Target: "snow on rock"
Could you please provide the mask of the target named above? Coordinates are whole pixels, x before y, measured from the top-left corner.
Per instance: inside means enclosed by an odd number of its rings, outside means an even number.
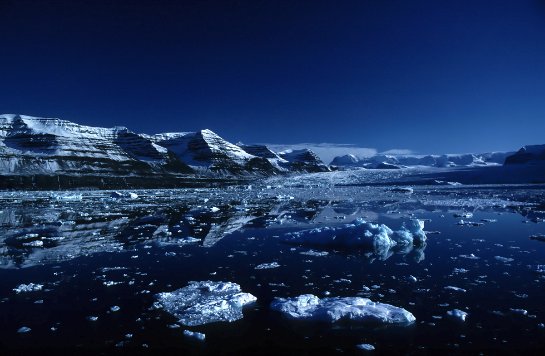
[[[447,315],[453,318],[455,318],[461,321],[465,321],[467,316],[468,316],[468,313],[458,309],[452,309],[454,310],[447,311]]]
[[[22,293],[33,292],[42,290],[43,286],[42,284],[29,283],[27,284],[21,284],[17,286],[17,287],[13,289],[17,294]]]
[[[285,316],[295,319],[329,322],[332,323],[339,321],[370,322],[375,322],[383,324],[408,324],[414,322],[416,319],[413,314],[402,308],[393,306],[388,304],[374,302],[367,298],[355,297],[334,297],[321,299],[314,295],[308,294],[292,298],[275,298],[271,304],[271,309],[281,312]]]
[[[421,244],[426,241],[426,235],[423,230],[424,226],[424,220],[412,219],[404,223],[400,230],[395,232],[387,226],[383,224],[372,224],[360,218],[351,223],[338,227],[323,227],[286,234],[284,237],[287,242],[309,245],[332,247],[351,248],[372,248],[378,251],[387,250],[397,245]]]
[[[165,292],[156,294],[155,296],[158,302],[156,305],[178,318],[180,323],[187,326],[194,326],[223,321],[231,322],[243,318],[242,307],[257,300],[252,294],[242,292],[238,284],[230,282],[196,281],[191,281],[188,286],[171,292]]]

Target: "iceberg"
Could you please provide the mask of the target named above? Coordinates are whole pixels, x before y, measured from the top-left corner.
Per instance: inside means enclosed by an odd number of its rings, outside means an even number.
[[[204,341],[206,337],[206,335],[202,333],[190,331],[191,330],[184,330],[183,333],[186,337],[193,338],[200,341]]]
[[[156,306],[161,307],[166,311],[179,319],[180,323],[186,326],[194,326],[217,322],[231,322],[243,318],[242,307],[257,300],[252,294],[242,292],[239,284],[228,282],[197,281],[191,281],[188,286],[171,292],[156,293],[155,297],[157,301]]]
[[[426,240],[426,235],[423,230],[425,221],[417,219],[412,219],[402,225],[400,230],[394,231],[384,224],[373,224],[359,218],[349,224],[346,224],[340,227],[322,227],[286,234],[284,237],[285,241],[305,245],[345,248],[371,248],[377,251],[387,251],[398,244],[402,245],[423,244]]]
[[[340,321],[367,322],[376,322],[382,324],[408,324],[413,323],[416,319],[413,314],[402,308],[383,303],[374,302],[367,298],[355,297],[334,297],[321,299],[314,295],[308,294],[292,298],[275,298],[271,304],[271,309],[278,311],[290,318],[334,323]]]

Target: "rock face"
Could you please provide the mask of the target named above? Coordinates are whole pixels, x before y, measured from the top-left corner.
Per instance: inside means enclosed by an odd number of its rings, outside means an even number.
[[[541,163],[545,162],[545,145],[528,145],[530,146],[525,146],[515,153],[505,158],[505,165],[519,164],[534,163]]]
[[[71,187],[95,186],[107,179],[121,177],[132,182],[146,178],[146,188],[156,180],[165,182],[170,178],[190,177],[201,180],[205,177],[229,177],[266,176],[283,173],[325,171],[329,169],[310,150],[303,150],[286,152],[284,157],[272,151],[267,146],[235,145],[225,140],[210,130],[201,130],[197,132],[182,132],[151,135],[135,133],[124,127],[102,128],[79,125],[65,120],[9,114],[0,115],[0,175],[5,177],[5,187],[23,187],[23,181],[18,182],[14,177],[32,177],[32,187],[46,186],[53,189],[58,176],[63,181],[70,181],[71,177],[77,177],[77,184],[69,183]]]

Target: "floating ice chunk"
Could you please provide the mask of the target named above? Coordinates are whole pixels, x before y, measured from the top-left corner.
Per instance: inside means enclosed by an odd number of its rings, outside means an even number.
[[[209,210],[214,213],[220,211],[220,208],[216,207],[213,207]]]
[[[116,305],[115,305],[111,307],[110,306],[110,310],[113,312],[116,312],[120,310],[120,307]]]
[[[516,308],[510,308],[511,313],[525,316],[528,315],[528,311],[524,309]]]
[[[321,257],[329,255],[330,254],[326,251],[321,251],[309,250],[307,251],[303,251],[299,253],[302,255],[313,256],[317,257]]]
[[[30,292],[41,291],[43,287],[43,285],[41,284],[30,283],[26,284],[21,284],[17,286],[17,287],[13,289],[17,294],[22,293]]]
[[[538,241],[545,242],[545,234],[534,234],[536,235],[531,235],[529,238],[532,240],[536,240]]]
[[[90,321],[96,321],[98,320],[98,316],[88,316],[86,319]]]
[[[468,313],[458,309],[452,309],[454,310],[447,311],[447,315],[451,317],[455,318],[461,321],[465,321],[467,316],[468,316]]]
[[[424,220],[412,219],[402,225],[401,230],[395,232],[385,225],[369,223],[360,218],[351,223],[338,227],[323,227],[286,234],[284,239],[289,242],[312,245],[330,247],[353,248],[371,248],[378,252],[388,250],[400,243],[402,245],[407,245],[415,243],[422,243],[426,240],[426,236],[423,230],[424,224]]]
[[[459,255],[460,258],[462,258],[474,260],[480,259],[481,258],[477,256],[472,253],[468,255]]]
[[[374,351],[375,349],[375,347],[374,346],[370,344],[364,344],[366,343],[362,344],[356,345],[357,348],[362,350],[369,351]]]
[[[423,230],[425,225],[424,220],[416,219],[411,219],[410,221],[404,222],[400,230],[394,233],[394,238],[398,243],[405,244],[423,244],[427,238],[426,234]]]
[[[463,213],[458,213],[454,214],[454,217],[466,219],[469,219],[473,217],[473,213],[469,212],[465,212]]]
[[[117,199],[124,198],[132,199],[136,199],[139,197],[136,193],[128,192],[123,192],[115,191],[111,193],[110,197],[113,198]]]
[[[55,194],[51,195],[51,198],[60,201],[80,201],[82,200],[82,196],[81,194],[65,195],[60,195]]]
[[[22,244],[23,246],[36,247],[42,247],[44,245],[43,241],[39,240],[34,240],[36,241],[27,242]]]
[[[19,333],[27,333],[31,331],[31,328],[24,326],[22,327],[21,327],[16,331]]]
[[[180,323],[187,326],[194,326],[223,321],[231,322],[243,318],[242,307],[256,300],[254,296],[248,293],[243,293],[238,284],[229,282],[198,281],[191,281],[188,286],[171,292],[165,292],[156,294],[155,296],[159,304],[164,310],[178,318]]]
[[[495,256],[494,258],[499,261],[505,263],[509,263],[514,261],[514,259],[513,258],[509,258],[500,256]]]
[[[417,319],[411,313],[404,309],[387,304],[372,302],[370,299],[358,297],[348,297],[344,298],[338,297],[325,298],[321,299],[314,295],[310,294],[306,294],[293,298],[276,298],[271,304],[271,309],[278,311],[287,316],[295,319],[299,319],[321,321],[333,323],[342,320],[361,322],[376,322],[384,324],[408,324],[413,322]]]
[[[255,267],[256,270],[267,269],[272,269],[280,267],[281,265],[276,262],[271,262],[273,263],[266,263],[260,264]]]
[[[449,290],[461,292],[466,292],[466,289],[460,288],[461,287],[451,286],[448,286],[444,287],[444,289]]]
[[[183,333],[186,337],[188,337],[196,339],[200,341],[204,341],[206,336],[205,334],[188,330],[184,330]]]

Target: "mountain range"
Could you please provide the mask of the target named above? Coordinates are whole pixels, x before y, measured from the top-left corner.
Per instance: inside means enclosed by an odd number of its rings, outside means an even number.
[[[215,133],[206,129],[195,132],[181,132],[150,135],[135,133],[125,127],[102,128],[80,125],[66,120],[9,114],[0,115],[0,173],[6,182],[20,183],[27,185],[24,181],[28,177],[49,181],[54,175],[58,179],[78,178],[81,182],[86,179],[91,181],[82,185],[88,185],[95,181],[103,182],[122,177],[126,180],[150,180],[150,185],[159,179],[168,180],[201,180],[227,178],[243,179],[247,177],[264,176],[294,172],[312,172],[329,171],[328,167],[310,150],[287,151],[278,153],[272,151],[265,146],[248,146],[241,144],[236,145],[225,140]]]
[[[474,167],[523,164],[540,164],[545,162],[545,145],[525,146],[516,152],[496,152],[480,154],[440,155],[388,155],[380,154],[369,157],[357,157],[350,154],[334,158],[330,165],[326,165],[315,153],[308,149],[288,150],[276,152],[264,145],[232,144],[209,129],[205,129],[195,132],[176,132],[149,135],[136,133],[125,127],[102,128],[80,125],[66,120],[10,114],[0,115],[0,188],[68,188],[91,187],[105,188],[198,186],[230,182],[235,183],[252,178],[294,173],[325,172],[335,169],[399,169],[411,166],[438,167]]]

